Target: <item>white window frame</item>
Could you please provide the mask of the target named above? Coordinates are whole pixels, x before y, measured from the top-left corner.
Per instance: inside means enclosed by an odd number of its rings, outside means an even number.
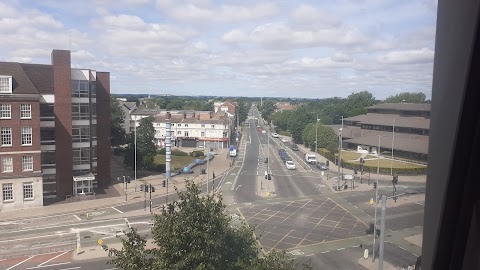
[[[1,160],[1,172],[4,173],[8,173],[13,172],[13,158],[11,157],[2,157]]]
[[[189,137],[189,131],[184,131],[184,135],[185,137]]]
[[[0,119],[11,119],[11,104],[1,103],[0,106]]]
[[[20,118],[23,119],[30,119],[32,118],[31,105],[32,104],[21,104],[20,107]]]
[[[10,127],[0,127],[0,146],[4,147],[5,146],[12,146],[12,128]],[[7,140],[8,137],[9,143],[5,143]],[[5,138],[5,142],[4,140]]]
[[[32,144],[33,137],[32,134],[32,127],[30,126],[22,126],[21,129],[21,145],[24,146],[31,146]]]
[[[177,131],[177,135],[181,135],[181,131]]]
[[[3,184],[2,185],[2,191],[3,201],[6,202],[10,202],[14,200],[13,185],[13,183],[5,183]]]
[[[12,76],[8,76],[0,75],[0,94],[12,94]]]
[[[33,171],[33,156],[22,156],[22,171]]]
[[[33,182],[27,182],[23,183],[23,199],[26,200],[33,200],[34,198],[34,191]]]

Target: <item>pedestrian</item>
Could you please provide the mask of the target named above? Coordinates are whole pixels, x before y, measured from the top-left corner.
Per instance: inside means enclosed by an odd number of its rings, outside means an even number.
[[[410,263],[407,269],[408,270],[413,270],[413,266],[411,266]]]

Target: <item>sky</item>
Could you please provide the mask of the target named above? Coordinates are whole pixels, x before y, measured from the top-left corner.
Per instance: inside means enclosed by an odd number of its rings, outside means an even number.
[[[324,0],[302,1],[280,0],[276,1],[254,0],[233,1],[199,0],[84,0],[80,1],[44,0],[40,1],[0,0],[0,51],[0,61],[49,64],[52,49],[71,49],[72,67],[111,72],[111,93],[122,94],[153,94],[313,98],[346,97],[350,94],[366,90],[371,92],[378,100],[403,92],[422,92],[431,97],[437,6],[437,0]]]

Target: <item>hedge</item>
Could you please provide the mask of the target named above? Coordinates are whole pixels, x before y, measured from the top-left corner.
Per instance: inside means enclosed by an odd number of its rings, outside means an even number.
[[[190,154],[190,156],[195,157],[202,157],[204,156],[204,152],[200,150],[195,150],[197,151],[192,151]]]
[[[405,168],[393,168],[393,173],[399,175],[409,175],[426,174],[427,170],[426,165],[425,167]],[[335,154],[324,148],[320,148],[318,153],[334,163],[335,160]],[[342,167],[347,169],[361,171],[361,167],[359,163],[355,163],[344,161],[342,161]],[[366,172],[377,173],[377,166],[363,165],[363,171]],[[379,170],[380,174],[391,174],[391,167],[380,167]]]
[[[291,137],[292,136],[290,132],[291,131],[278,131],[278,134],[285,136]]]

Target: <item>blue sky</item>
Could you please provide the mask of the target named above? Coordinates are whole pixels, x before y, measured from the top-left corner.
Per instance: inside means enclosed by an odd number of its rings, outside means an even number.
[[[0,2],[0,34],[5,37],[0,44],[0,61],[8,61],[49,64],[51,49],[72,49],[72,66],[111,72],[111,93],[135,93],[189,95],[263,96],[321,98],[337,96],[345,97],[352,93],[367,90],[380,99],[405,91],[423,92],[430,98],[431,93],[437,2],[433,0],[394,0],[280,1],[249,0],[237,1],[191,0],[97,0],[69,1],[53,0],[31,1],[14,0]]]

